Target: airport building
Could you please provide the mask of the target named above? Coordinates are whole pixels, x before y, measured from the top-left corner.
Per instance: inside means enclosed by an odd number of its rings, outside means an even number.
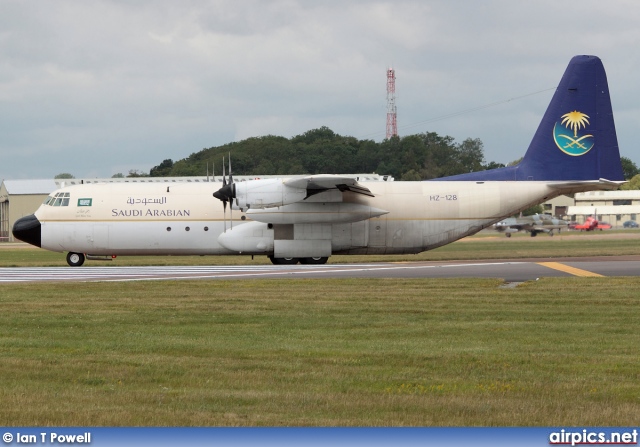
[[[11,230],[15,221],[22,217],[33,213],[50,193],[59,187],[57,180],[47,179],[42,179],[38,180],[4,180],[0,186],[0,242],[12,242],[13,238]]]
[[[596,220],[608,222],[614,227],[622,227],[625,221],[637,221],[640,214],[640,190],[620,190],[618,191],[593,191],[575,194],[575,205],[568,207],[567,216],[569,220],[581,223],[589,216],[596,215]]]
[[[614,227],[622,227],[626,221],[639,221],[640,211],[640,190],[630,190],[620,191],[592,191],[581,193],[577,193],[574,197],[560,196],[542,204],[545,212],[568,221],[574,221],[580,223],[584,223],[587,217],[596,215],[597,220],[610,223]]]

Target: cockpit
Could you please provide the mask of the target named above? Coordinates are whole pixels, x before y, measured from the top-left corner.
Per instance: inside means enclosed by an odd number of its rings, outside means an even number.
[[[70,192],[59,192],[54,195],[47,197],[43,203],[43,205],[54,206],[56,207],[61,206],[68,206],[70,199]]]

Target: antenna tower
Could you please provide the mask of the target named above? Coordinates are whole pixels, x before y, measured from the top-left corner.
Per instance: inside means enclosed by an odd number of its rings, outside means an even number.
[[[386,132],[386,138],[388,139],[398,135],[397,130],[397,117],[395,99],[395,71],[392,67],[387,70],[387,109]]]

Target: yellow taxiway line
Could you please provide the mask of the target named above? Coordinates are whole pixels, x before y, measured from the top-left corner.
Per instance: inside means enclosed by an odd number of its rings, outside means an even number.
[[[605,276],[592,272],[572,267],[556,262],[539,262],[538,264],[546,267],[564,272],[575,276],[586,277],[601,277]]]

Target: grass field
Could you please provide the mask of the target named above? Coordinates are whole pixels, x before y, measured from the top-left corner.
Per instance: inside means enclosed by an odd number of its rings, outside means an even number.
[[[381,278],[376,280],[328,280],[175,281],[116,283],[0,284],[0,425],[11,426],[487,426],[632,426],[640,419],[640,316],[637,297],[640,278],[546,278],[505,290],[500,279],[398,280]],[[618,241],[580,238],[569,247],[557,237],[510,239],[495,244],[483,239],[457,243],[432,252],[458,259],[466,252],[523,253],[534,256],[522,246],[543,247],[544,256],[573,253],[585,246],[591,255],[605,253]],[[638,250],[637,241],[621,239],[625,244],[613,250]],[[15,250],[2,250],[0,257],[7,264],[24,262],[4,257]],[[44,251],[23,249],[41,256]]]
[[[636,295],[640,281],[635,278],[543,279],[511,289],[499,289],[500,280],[376,280],[221,281],[2,285],[0,289],[0,381],[0,425],[230,426],[243,425],[310,426],[499,425],[635,425],[640,416],[640,317]]]

